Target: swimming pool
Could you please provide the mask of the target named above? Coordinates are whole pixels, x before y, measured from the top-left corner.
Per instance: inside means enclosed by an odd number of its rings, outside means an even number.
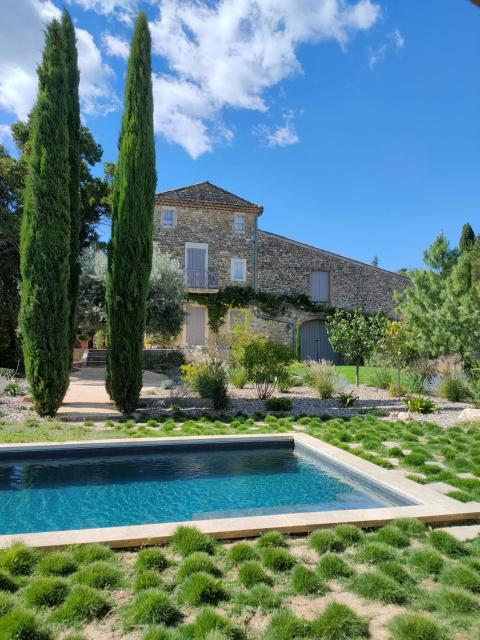
[[[148,447],[134,442],[116,447],[111,443],[90,448],[83,446],[61,447],[53,451],[46,448],[0,452],[0,534],[11,534],[100,528],[299,513],[373,509],[417,504],[416,502],[369,479],[361,477],[289,438],[259,440],[243,439],[227,442],[150,443]]]

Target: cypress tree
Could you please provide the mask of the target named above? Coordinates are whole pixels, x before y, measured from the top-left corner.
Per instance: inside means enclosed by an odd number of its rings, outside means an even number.
[[[70,312],[70,363],[72,362],[73,348],[76,336],[76,323],[80,269],[79,262],[80,214],[79,210],[80,198],[79,190],[80,186],[80,116],[79,93],[79,75],[75,31],[69,14],[65,9],[62,16],[62,26],[65,42],[66,70],[67,74],[67,90],[66,94],[67,106],[67,117],[69,141],[69,186],[70,208],[70,276],[69,290]]]
[[[119,141],[119,155],[114,179],[112,201],[112,235],[109,248],[109,259],[106,294],[108,322],[107,389],[115,405],[124,412],[130,412],[136,408],[142,384],[143,360],[143,348],[146,313],[146,299],[152,256],[153,212],[156,180],[153,123],[153,106],[151,76],[151,42],[146,15],[141,11],[136,21],[127,69],[123,117]]]
[[[472,248],[475,242],[475,234],[470,224],[468,223],[463,225],[460,239],[459,244],[459,248],[461,253],[468,251]]]
[[[20,244],[21,288],[20,322],[26,373],[31,387],[34,407],[41,415],[53,415],[61,403],[68,385],[69,367],[69,284],[70,230],[68,140],[66,90],[66,71],[64,37],[60,23],[54,20],[47,28],[42,63],[38,69],[39,83],[37,103],[32,114],[31,151],[26,182]]]

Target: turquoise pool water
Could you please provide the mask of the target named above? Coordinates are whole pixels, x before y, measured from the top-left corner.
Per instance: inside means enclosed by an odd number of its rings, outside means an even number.
[[[361,486],[330,467],[319,457],[284,444],[219,446],[213,443],[208,447],[175,447],[174,451],[156,448],[94,452],[53,452],[49,458],[15,458],[0,460],[0,534],[6,534],[118,526],[242,516],[381,507],[399,504],[396,500]]]

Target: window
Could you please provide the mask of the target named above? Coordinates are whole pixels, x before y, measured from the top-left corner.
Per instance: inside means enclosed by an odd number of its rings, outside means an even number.
[[[163,211],[162,212],[162,226],[165,228],[172,228],[176,226],[176,216],[174,211],[172,210],[165,210]]]
[[[330,273],[327,271],[316,271],[311,273],[311,298],[313,302],[330,302]]]
[[[234,220],[234,229],[235,233],[245,233],[245,216],[243,215],[235,215]]]
[[[235,282],[246,282],[246,260],[242,259],[232,258],[231,261],[231,280]]]

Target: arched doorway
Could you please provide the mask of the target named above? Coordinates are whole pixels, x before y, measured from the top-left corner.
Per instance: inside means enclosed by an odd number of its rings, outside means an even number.
[[[336,364],[341,364],[341,355],[334,351],[328,339],[327,331],[323,320],[311,320],[300,325],[300,356],[301,360],[309,359],[318,361],[322,359],[330,361]]]

